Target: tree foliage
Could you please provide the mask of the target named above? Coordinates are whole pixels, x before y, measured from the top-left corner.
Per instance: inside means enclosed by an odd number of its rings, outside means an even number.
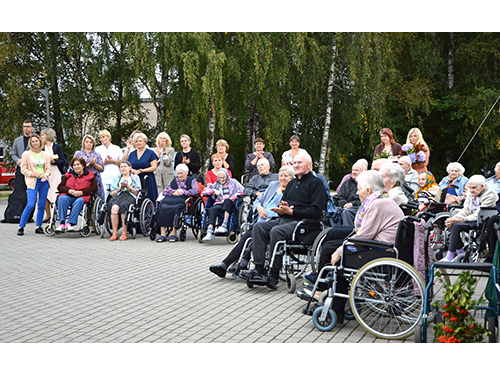
[[[187,133],[205,161],[215,151],[214,142],[224,137],[230,144],[230,151],[237,159],[236,176],[243,175],[245,155],[253,150],[253,139],[261,136],[279,164],[282,152],[289,148],[288,139],[293,133],[301,136],[301,146],[311,153],[317,169],[322,154],[329,180],[339,181],[357,158],[371,160],[374,148],[379,142],[378,131],[383,127],[392,128],[397,142],[404,144],[409,128],[420,127],[431,150],[430,169],[439,179],[444,177],[447,163],[458,159],[480,125],[480,129],[460,160],[466,169],[466,174],[482,173],[500,158],[499,115],[497,108],[482,122],[500,93],[500,39],[496,33],[262,33],[162,33],[156,32],[138,33],[79,33],[0,33],[0,121],[3,141],[8,145],[20,134],[22,121],[32,117],[38,131],[46,126],[45,101],[38,89],[45,88],[49,91],[51,125],[69,154],[80,147],[81,135],[107,129],[112,133],[114,143],[123,145],[132,130],[141,128],[152,140],[162,130],[172,137],[174,148],[180,149],[179,135]],[[154,107],[155,124],[148,126],[140,98],[145,96],[150,97]],[[330,128],[323,134],[328,115]]]

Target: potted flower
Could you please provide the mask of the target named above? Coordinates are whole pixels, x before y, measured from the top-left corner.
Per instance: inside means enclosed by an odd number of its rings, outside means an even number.
[[[433,304],[437,311],[441,310],[442,319],[437,319],[442,321],[434,325],[435,342],[444,343],[473,343],[483,341],[483,335],[488,332],[483,326],[478,323],[470,313],[476,307],[484,302],[483,296],[477,301],[471,299],[474,293],[477,280],[468,270],[459,274],[458,280],[452,286],[447,286],[444,293],[444,305],[443,302],[437,302]],[[436,272],[437,277],[441,276],[441,272]],[[440,282],[444,283],[440,277]]]

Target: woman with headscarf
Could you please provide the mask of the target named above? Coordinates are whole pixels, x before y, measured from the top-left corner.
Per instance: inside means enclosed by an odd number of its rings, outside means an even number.
[[[229,177],[228,171],[224,168],[220,168],[218,172],[218,177],[217,182],[208,186],[203,190],[202,195],[209,196],[215,201],[209,211],[208,218],[208,225],[207,234],[203,239],[203,241],[208,241],[213,239],[216,234],[226,234],[228,231],[228,224],[230,215],[234,209],[238,196],[243,194],[244,188],[236,179]],[[224,219],[222,224],[214,231],[214,227],[218,217],[221,212],[224,212]]]
[[[420,187],[415,193],[415,198],[419,203],[419,209],[423,208],[425,204],[429,202],[429,197],[438,202],[442,201],[441,200],[441,194],[442,190],[437,183],[432,173],[427,171],[422,171],[419,175],[418,183]]]

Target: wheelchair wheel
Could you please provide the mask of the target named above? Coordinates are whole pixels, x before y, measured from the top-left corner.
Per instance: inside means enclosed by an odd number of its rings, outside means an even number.
[[[198,239],[199,233],[202,227],[202,223],[204,212],[204,206],[202,198],[200,197],[194,202],[194,206],[192,211],[191,220],[191,225],[193,236],[199,240],[200,243],[201,241],[202,240]]]
[[[286,273],[286,279],[287,291],[290,293],[294,293],[296,289],[296,279],[293,273]]]
[[[89,225],[84,225],[80,230],[79,232],[82,237],[89,237],[91,233],[91,230]]]
[[[145,236],[149,236],[151,230],[151,226],[153,215],[155,211],[155,207],[151,199],[147,198],[142,202],[140,209],[139,217],[139,221],[141,233]]]
[[[236,232],[230,231],[227,237],[227,242],[230,244],[234,244],[238,242],[240,237],[239,234],[234,233]]]
[[[336,313],[329,307],[325,318],[321,316],[326,306],[321,306],[314,310],[312,318],[314,326],[319,330],[323,332],[331,331],[335,326],[337,322],[337,318]]]
[[[91,220],[94,225],[96,235],[100,235],[101,234],[102,226],[98,224],[98,220],[103,210],[105,204],[101,197],[95,197],[94,202],[92,208],[91,216]]]
[[[238,215],[238,225],[243,234],[244,232],[243,230],[248,226],[244,225],[250,222],[251,222],[250,213],[251,215],[251,205],[247,200],[243,199],[239,208]]]
[[[311,266],[312,272],[318,272],[319,264],[320,254],[322,247],[324,241],[328,232],[331,228],[327,228],[320,232],[320,233],[315,239],[313,243],[311,254]]]
[[[44,233],[48,236],[54,236],[56,232],[55,229],[55,223],[48,223],[44,228]]]
[[[412,266],[398,259],[388,258],[380,258],[367,263],[356,274],[351,284],[350,295],[350,305],[356,319],[361,326],[375,336],[386,339],[402,339],[411,335],[420,321],[423,310],[424,283],[421,276]]]

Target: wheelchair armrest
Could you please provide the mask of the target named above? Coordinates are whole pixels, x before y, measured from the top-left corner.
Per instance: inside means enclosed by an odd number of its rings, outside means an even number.
[[[372,240],[353,238],[347,238],[345,242],[348,244],[379,247],[384,248],[392,248],[395,246],[394,245],[390,243]]]
[[[311,232],[315,231],[320,232],[322,229],[322,224],[321,220],[307,219],[307,218],[299,221],[296,225],[293,232],[292,237],[292,241],[296,241],[296,240],[299,235],[301,236],[305,236]]]

